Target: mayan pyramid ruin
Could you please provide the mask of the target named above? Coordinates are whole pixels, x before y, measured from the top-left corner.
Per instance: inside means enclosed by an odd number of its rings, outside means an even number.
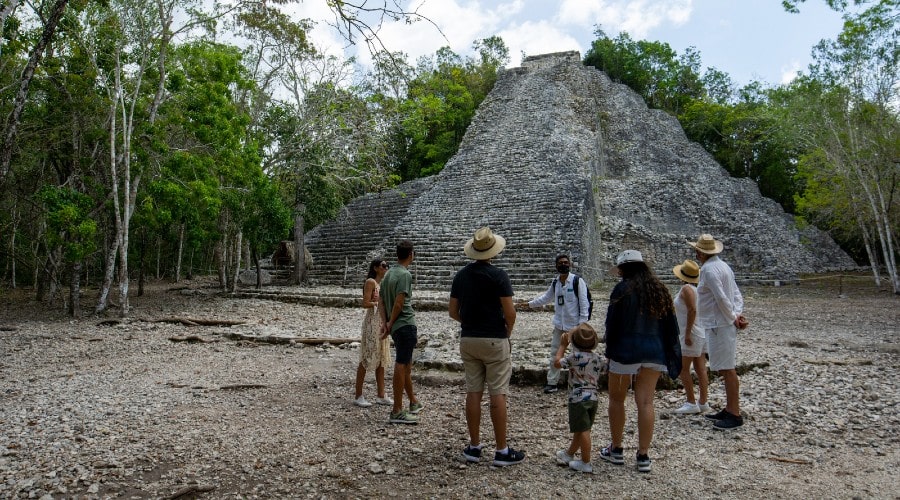
[[[486,225],[507,238],[507,249],[493,262],[507,270],[517,290],[546,286],[553,273],[553,259],[559,252],[571,255],[576,271],[591,282],[609,278],[607,272],[619,250],[637,248],[660,276],[671,274],[671,267],[694,255],[686,243],[706,231],[726,243],[723,258],[731,264],[740,280],[794,280],[801,273],[851,268],[856,266],[828,235],[810,227],[801,231],[776,202],[762,196],[753,180],[733,178],[700,146],[687,139],[677,119],[659,110],[648,109],[640,96],[625,86],[611,82],[604,73],[582,64],[578,51],[527,57],[519,68],[506,69],[477,111],[457,153],[439,174],[399,185],[396,189],[355,199],[335,218],[309,231],[304,242],[316,263],[309,276],[311,283],[356,286],[362,282],[368,261],[381,256],[393,262],[396,242],[407,238],[415,243],[417,257],[412,269],[418,288],[447,289],[454,273],[468,262],[461,249],[478,227]]]

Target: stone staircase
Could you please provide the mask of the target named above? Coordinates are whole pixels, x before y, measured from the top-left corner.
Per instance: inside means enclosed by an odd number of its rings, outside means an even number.
[[[671,275],[671,267],[694,254],[685,242],[707,231],[726,243],[724,258],[740,277],[763,282],[795,279],[798,273],[855,267],[828,236],[809,228],[802,233],[776,203],[761,196],[752,180],[731,178],[699,145],[688,141],[676,119],[660,111],[648,109],[640,97],[625,86],[612,83],[602,72],[582,65],[577,51],[525,58],[522,67],[506,70],[479,108],[457,152],[438,175],[401,184],[395,189],[354,199],[338,216],[307,233],[305,242],[315,262],[308,279],[314,284],[354,286],[362,282],[369,260],[380,258],[394,262],[396,242],[407,238],[415,244],[416,259],[410,269],[419,289],[447,289],[455,272],[468,262],[461,249],[477,228],[487,225],[507,239],[507,247],[493,262],[508,271],[515,289],[544,288],[554,274],[553,261],[558,252],[570,255],[576,271],[589,282],[610,279],[607,272],[619,250],[637,248],[663,279]]]

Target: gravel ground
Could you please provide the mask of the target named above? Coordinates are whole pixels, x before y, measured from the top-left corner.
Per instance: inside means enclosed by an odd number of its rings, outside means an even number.
[[[306,345],[289,341],[293,337],[356,337],[364,311],[353,308],[329,308],[268,300],[221,298],[197,283],[188,288],[158,284],[134,299],[129,321],[103,323],[111,318],[91,317],[76,321],[6,290],[0,296],[0,498],[206,498],[463,497],[568,498],[602,493],[627,498],[789,498],[900,498],[897,391],[900,311],[898,297],[866,287],[837,290],[810,285],[743,289],[752,327],[739,338],[744,428],[716,432],[704,417],[671,415],[684,399],[680,390],[658,390],[652,473],[640,475],[634,467],[636,417],[633,402],[628,405],[625,467],[595,462],[593,475],[583,475],[554,464],[554,453],[569,443],[565,394],[543,395],[538,385],[514,385],[510,397],[510,443],[529,454],[524,464],[498,469],[485,462],[468,466],[458,460],[466,439],[461,373],[414,366],[416,391],[425,406],[417,426],[388,425],[386,407],[357,408],[351,404],[357,352],[355,345]],[[551,315],[547,312],[520,313],[512,345],[515,366],[538,372],[545,362]],[[419,328],[427,341],[419,359],[454,365],[457,360],[455,326],[444,312],[419,312]],[[175,317],[245,321],[235,326],[192,326],[158,320]],[[608,419],[601,410],[593,430],[595,450],[609,441]],[[710,402],[716,409],[725,403],[721,380],[712,380]],[[604,292],[595,292],[595,326],[603,328]],[[282,344],[228,339],[234,334],[281,338]],[[491,427],[485,411],[482,433],[488,454],[492,453]],[[374,383],[369,373],[364,394],[374,397]],[[190,336],[196,341],[172,341]]]

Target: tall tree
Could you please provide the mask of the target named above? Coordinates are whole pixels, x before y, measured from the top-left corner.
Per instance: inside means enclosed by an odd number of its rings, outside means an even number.
[[[809,70],[815,81],[798,89],[797,105],[791,106],[792,114],[800,119],[796,137],[807,144],[810,153],[803,163],[803,177],[810,186],[820,186],[828,179],[832,179],[834,199],[847,198],[844,204],[855,211],[857,224],[877,281],[879,264],[884,266],[894,292],[900,294],[900,278],[897,271],[897,250],[898,211],[900,207],[896,194],[900,191],[900,119],[897,106],[900,101],[900,24],[894,2],[880,1],[858,14],[846,14],[844,27],[836,40],[823,40],[814,51],[815,64]],[[814,201],[822,197],[812,189],[803,196],[803,205],[811,216],[821,215],[821,205]],[[806,106],[806,113],[799,105]]]
[[[22,72],[19,82],[19,86],[12,109],[7,117],[0,146],[0,186],[2,186],[10,166],[14,148],[14,141],[19,123],[28,94],[28,90],[36,69],[40,62],[48,45],[54,37],[58,25],[68,5],[68,0],[56,0],[49,12],[43,25],[43,31],[37,44],[33,47],[28,62]]]

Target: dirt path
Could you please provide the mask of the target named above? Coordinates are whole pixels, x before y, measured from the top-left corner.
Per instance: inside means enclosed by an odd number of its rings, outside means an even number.
[[[355,309],[324,308],[260,300],[232,300],[203,293],[169,292],[164,285],[133,301],[133,321],[103,327],[100,317],[74,321],[7,293],[0,298],[1,324],[16,328],[0,334],[0,498],[162,498],[182,493],[182,498],[481,497],[535,498],[610,495],[618,497],[699,498],[897,498],[900,493],[899,394],[900,301],[887,293],[857,288],[841,299],[833,290],[808,287],[745,289],[752,329],[740,339],[739,362],[759,365],[740,379],[746,426],[731,432],[714,431],[703,417],[675,417],[670,413],[684,398],[678,391],[658,391],[652,473],[640,474],[634,470],[635,412],[630,402],[624,468],[597,462],[593,476],[582,476],[554,464],[553,453],[568,443],[565,394],[546,396],[535,386],[514,386],[510,399],[510,442],[529,454],[524,464],[507,468],[461,464],[458,459],[466,440],[461,374],[414,368],[416,388],[425,405],[419,426],[391,426],[385,407],[357,408],[350,404],[357,349],[232,341],[220,335],[226,331],[341,337],[355,336],[363,312]],[[517,328],[513,360],[524,366],[543,363],[549,313],[522,313]],[[419,314],[431,356],[451,358],[457,345],[452,322],[440,311]],[[177,315],[246,321],[234,327],[195,327],[147,320]],[[609,441],[607,418],[600,414],[592,431],[597,448]],[[711,404],[716,407],[725,402],[721,381],[712,382]],[[486,410],[482,432],[489,455],[493,446]],[[605,304],[596,292],[595,325],[601,325]],[[174,342],[170,338],[196,335],[203,342]],[[365,392],[374,391],[370,374]]]

